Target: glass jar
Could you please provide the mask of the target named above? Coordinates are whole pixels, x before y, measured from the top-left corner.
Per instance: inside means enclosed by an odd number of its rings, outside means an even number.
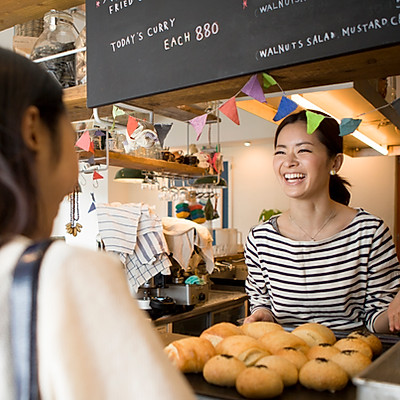
[[[75,42],[78,36],[78,33],[73,23],[73,16],[67,12],[52,10],[44,15],[44,29],[42,33],[39,37],[32,51],[31,58],[33,60],[54,55],[56,54],[75,49]],[[63,57],[55,58],[41,62],[41,65],[49,71],[60,83],[64,88],[76,85],[75,54],[71,54]]]

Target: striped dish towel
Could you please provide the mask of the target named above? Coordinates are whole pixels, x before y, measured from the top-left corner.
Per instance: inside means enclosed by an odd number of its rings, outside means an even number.
[[[141,203],[131,203],[127,204],[115,203],[98,205],[97,210],[99,230],[102,239],[106,250],[118,253],[121,261],[124,265],[131,291],[132,294],[136,293],[139,287],[160,272],[165,275],[169,275],[171,263],[167,255],[169,251],[167,243],[163,234],[163,229],[161,220],[153,210],[148,205]]]

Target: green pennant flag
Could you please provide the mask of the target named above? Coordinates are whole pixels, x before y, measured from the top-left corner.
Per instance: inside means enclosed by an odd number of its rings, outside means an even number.
[[[125,113],[124,111],[117,107],[118,106],[113,105],[112,116],[113,114],[113,119],[115,120],[117,116],[122,115],[126,114]]]
[[[270,86],[277,85],[277,83],[273,77],[265,73],[263,73],[263,85],[266,89],[270,87]]]
[[[314,133],[314,132],[318,127],[322,121],[325,117],[325,116],[318,114],[315,113],[307,110],[306,112],[307,122],[307,133],[310,134]]]

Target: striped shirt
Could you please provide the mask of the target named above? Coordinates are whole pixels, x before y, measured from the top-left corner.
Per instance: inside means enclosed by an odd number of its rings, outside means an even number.
[[[353,329],[364,325],[372,332],[376,317],[387,308],[400,287],[400,269],[390,231],[381,219],[359,208],[356,216],[346,228],[331,237],[317,241],[296,241],[283,236],[276,228],[276,216],[252,229],[247,238],[245,249],[245,255],[248,272],[246,283],[246,291],[249,296],[251,313],[261,307],[269,309],[279,324],[299,325],[306,322],[317,322],[335,329]]]

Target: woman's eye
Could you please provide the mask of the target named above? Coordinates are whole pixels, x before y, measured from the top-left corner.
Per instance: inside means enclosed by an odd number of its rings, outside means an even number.
[[[311,150],[307,149],[301,149],[300,148],[299,153],[311,153]]]
[[[275,151],[274,155],[282,155],[285,153],[283,151],[277,150],[279,151]]]

